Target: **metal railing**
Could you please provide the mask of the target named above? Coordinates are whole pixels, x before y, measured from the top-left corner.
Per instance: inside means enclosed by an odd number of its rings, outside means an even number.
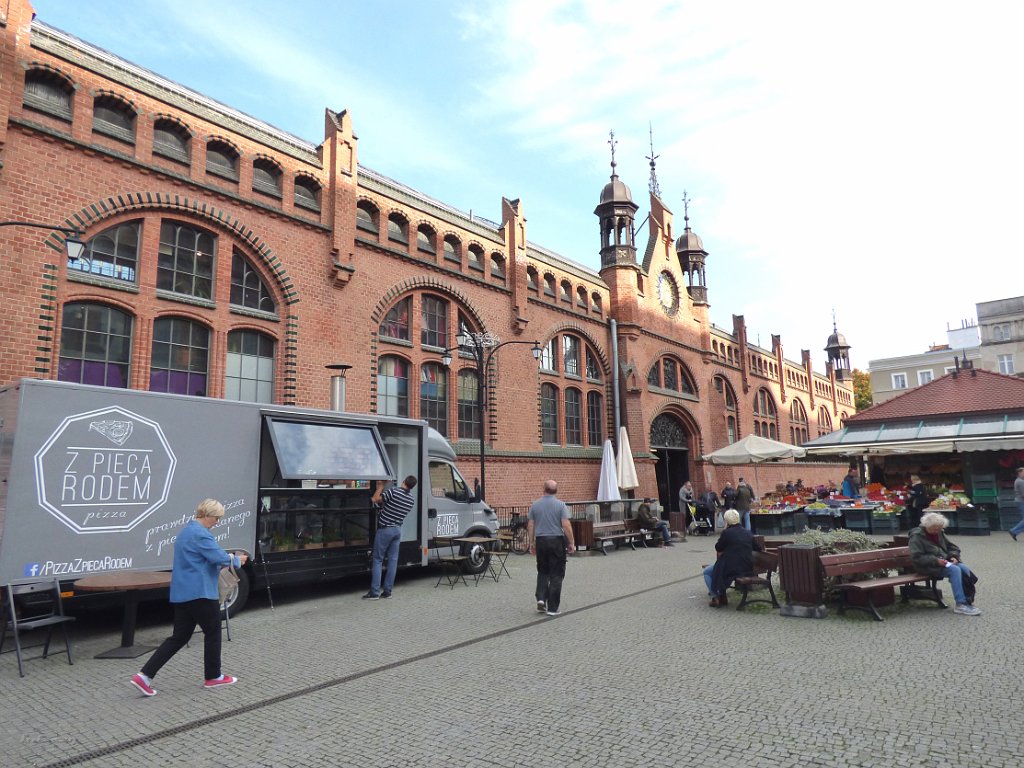
[[[637,507],[646,500],[642,499],[623,499],[615,502],[603,501],[571,501],[566,503],[570,511],[570,516],[574,519],[589,519],[596,523],[622,522],[623,520],[635,517]],[[498,517],[499,527],[505,528],[511,525],[516,521],[525,521],[530,508],[528,505],[498,506],[494,508]]]

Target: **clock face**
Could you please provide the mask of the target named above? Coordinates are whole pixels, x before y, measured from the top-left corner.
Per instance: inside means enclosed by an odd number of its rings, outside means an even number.
[[[677,311],[679,303],[679,294],[677,285],[675,280],[671,274],[667,272],[660,272],[657,282],[657,292],[660,303],[662,307],[667,314],[673,314]]]

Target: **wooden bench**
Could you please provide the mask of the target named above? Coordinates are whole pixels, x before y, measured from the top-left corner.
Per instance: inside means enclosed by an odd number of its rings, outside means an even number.
[[[890,590],[900,586],[901,601],[906,602],[912,598],[933,600],[941,609],[946,607],[935,579],[915,572],[908,547],[892,547],[884,549],[824,555],[819,557],[825,577],[837,577],[840,594],[840,615],[848,606],[870,613],[878,621],[884,621],[874,603],[874,590]],[[860,580],[850,580],[850,577],[892,570],[901,571],[897,576],[886,575]],[[859,592],[865,597],[866,605],[852,605],[847,601],[851,592]],[[915,585],[923,582],[924,588],[919,590]]]
[[[772,582],[772,577],[778,566],[778,553],[764,552],[754,550],[753,569],[751,574],[747,576],[736,577],[733,582],[733,587],[741,592],[742,598],[736,610],[741,610],[750,603],[766,603],[775,608],[779,608]],[[768,590],[771,599],[761,598],[750,598],[749,594],[752,589],[764,589]]]
[[[603,555],[607,555],[609,545],[613,544],[616,549],[622,544],[628,544],[635,551],[638,543],[648,547],[648,537],[655,538],[659,546],[662,541],[661,534],[657,529],[651,530],[641,528],[639,521],[635,519],[625,519],[622,529],[611,529],[604,531],[594,530],[594,541],[598,546]]]

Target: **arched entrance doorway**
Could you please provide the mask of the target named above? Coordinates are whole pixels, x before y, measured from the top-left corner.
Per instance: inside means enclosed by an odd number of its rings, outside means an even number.
[[[654,418],[651,426],[650,437],[651,450],[659,458],[656,467],[656,476],[659,494],[659,501],[665,510],[679,511],[678,494],[680,488],[689,478],[689,456],[690,436],[683,422],[671,414],[665,413]]]

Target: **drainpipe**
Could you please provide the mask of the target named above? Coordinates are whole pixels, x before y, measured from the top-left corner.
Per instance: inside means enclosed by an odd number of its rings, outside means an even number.
[[[618,434],[621,423],[621,417],[619,395],[619,376],[620,370],[617,337],[617,321],[610,318],[611,348],[612,352],[613,418],[614,441],[618,449]]]
[[[335,372],[331,377],[331,392],[330,407],[332,411],[342,412],[345,410],[346,402],[346,372],[353,366],[345,364],[329,364],[324,367]]]

